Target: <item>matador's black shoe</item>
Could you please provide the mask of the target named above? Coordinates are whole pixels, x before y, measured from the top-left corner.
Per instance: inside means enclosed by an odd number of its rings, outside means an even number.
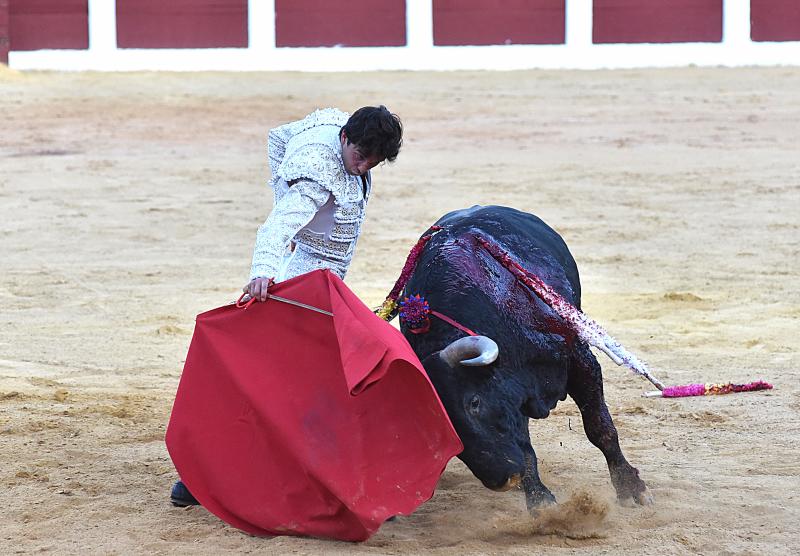
[[[184,507],[194,505],[200,505],[199,501],[195,498],[184,484],[179,479],[172,487],[170,498],[172,505],[179,507]]]

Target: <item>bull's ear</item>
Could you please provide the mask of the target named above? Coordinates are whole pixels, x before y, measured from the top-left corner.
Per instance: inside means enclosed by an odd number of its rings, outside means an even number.
[[[473,366],[484,367],[489,365],[495,361],[499,354],[499,349],[496,342],[490,338],[483,336],[468,336],[455,341],[439,352],[439,356],[446,364],[452,368],[460,366]]]

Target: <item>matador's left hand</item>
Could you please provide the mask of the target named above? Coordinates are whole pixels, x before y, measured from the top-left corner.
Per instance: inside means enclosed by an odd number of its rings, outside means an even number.
[[[256,277],[243,287],[243,291],[251,297],[262,302],[267,299],[268,288],[275,284],[274,277],[269,278],[263,277]]]

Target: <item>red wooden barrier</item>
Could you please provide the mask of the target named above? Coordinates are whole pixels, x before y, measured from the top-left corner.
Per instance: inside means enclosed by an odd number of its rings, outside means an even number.
[[[275,0],[276,26],[276,46],[281,47],[312,47],[341,45],[353,47],[368,46],[406,46],[406,21],[405,0]]]
[[[246,48],[248,44],[247,0],[117,0],[117,43],[119,48]]]
[[[9,15],[8,32],[10,50],[23,51],[45,49],[88,49],[88,0],[10,0],[8,11]]]
[[[800,40],[800,0],[751,0],[751,40],[756,41],[795,41]]]
[[[4,64],[8,64],[9,42],[9,0],[0,0],[0,63]]]
[[[505,44],[563,44],[565,40],[565,0],[433,0],[434,45],[482,45]]]
[[[593,11],[593,43],[661,43],[684,42],[720,42],[722,38],[722,0],[594,0]]]

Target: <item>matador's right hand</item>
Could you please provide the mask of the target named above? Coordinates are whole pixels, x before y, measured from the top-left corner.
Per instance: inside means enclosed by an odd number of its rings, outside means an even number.
[[[243,292],[247,294],[251,297],[263,302],[267,299],[268,288],[275,284],[274,277],[269,278],[263,277],[256,277],[243,287]]]

